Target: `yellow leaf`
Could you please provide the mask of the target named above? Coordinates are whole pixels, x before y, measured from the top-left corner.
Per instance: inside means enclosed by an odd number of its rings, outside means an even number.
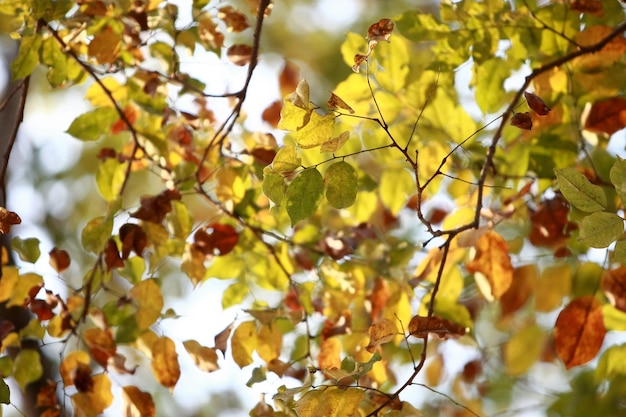
[[[10,299],[14,288],[17,283],[19,274],[17,267],[7,266],[2,267],[2,279],[0,279],[0,302],[4,302]]]
[[[88,353],[84,351],[75,351],[65,356],[61,363],[59,367],[59,371],[63,380],[63,384],[66,386],[70,386],[74,384],[73,375],[75,369],[80,365],[89,365],[90,361],[90,358]]]
[[[546,335],[537,324],[533,324],[515,333],[504,347],[504,361],[507,373],[514,376],[520,375],[526,372],[538,359],[544,346]]]
[[[368,345],[365,349],[369,352],[374,352],[379,345],[386,343],[394,339],[397,334],[399,333],[395,322],[387,318],[383,318],[383,319],[374,324],[370,326],[368,332],[370,340]]]
[[[81,392],[76,394],[71,397],[75,417],[95,417],[101,413],[113,403],[113,396],[111,392],[111,382],[106,374],[101,374],[93,377],[93,387],[91,392]]]
[[[179,378],[181,373],[176,350],[173,340],[167,337],[161,337],[156,340],[152,346],[152,363],[151,365],[153,373],[160,384],[172,390],[176,384]]]
[[[277,325],[270,325],[272,323],[261,326],[257,335],[257,352],[261,358],[268,364],[273,360],[278,358],[281,352],[283,339],[282,338],[282,334]]]
[[[133,346],[143,353],[150,359],[152,359],[152,348],[154,344],[159,338],[157,334],[150,330],[146,330],[141,334],[139,338],[138,337]]]
[[[323,341],[320,345],[320,351],[318,355],[318,367],[323,370],[326,369],[337,369],[341,367],[341,359],[342,345],[340,340],[336,337],[332,337]]]
[[[155,406],[151,394],[144,392],[133,386],[126,386],[122,388],[122,405],[124,412],[124,417],[155,417]]]
[[[196,365],[201,370],[207,372],[212,372],[219,369],[217,362],[218,358],[215,348],[210,348],[200,345],[196,340],[188,340],[182,343]]]
[[[408,196],[416,192],[415,180],[412,174],[407,170],[403,168],[401,169],[389,169],[384,171],[380,181],[379,190],[381,201],[391,212],[394,216],[398,214],[400,210],[404,207]]]
[[[240,173],[233,169],[225,168],[226,169],[219,170],[216,176],[217,184],[215,191],[219,199],[224,202],[231,201],[235,204],[241,202],[245,194],[245,185]]]
[[[321,115],[314,111],[311,114],[310,120],[301,128],[294,133],[294,138],[299,147],[304,149],[318,147],[327,141],[332,138],[335,121],[335,115]]]
[[[10,299],[7,304],[7,307],[18,306],[22,306],[30,297],[31,290],[43,286],[43,279],[40,275],[32,273],[27,273],[19,276],[18,280],[12,290]]]
[[[145,330],[150,326],[160,317],[164,302],[163,301],[163,296],[160,288],[154,279],[147,279],[140,282],[130,290],[130,295],[140,303],[136,315],[137,324],[140,330]]]
[[[256,325],[254,321],[248,321],[240,324],[234,332],[231,341],[232,356],[235,362],[242,368],[247,365],[251,364],[253,360],[251,355],[257,346],[257,336]]]
[[[21,345],[19,334],[16,332],[10,332],[2,341],[0,348],[0,353],[4,353],[5,350],[10,347],[20,347]]]
[[[499,299],[511,285],[513,278],[513,270],[510,259],[506,242],[499,234],[493,231],[489,231],[483,235],[477,240],[475,248],[476,252],[475,258],[466,263],[467,270],[474,273],[481,272],[487,279],[491,289],[491,294],[495,299]]]
[[[107,94],[103,90],[98,83],[93,83],[87,91],[85,98],[95,107],[113,107],[113,104]],[[113,77],[101,78],[101,80],[103,85],[112,95],[116,102],[120,103],[126,100],[128,96],[128,91],[127,87],[122,85]]]
[[[360,401],[364,393],[362,389],[352,388],[329,387],[322,390],[312,390],[303,395],[301,399],[297,401],[295,408],[299,417],[338,417],[355,416],[359,414],[357,410]]]
[[[536,287],[534,292],[535,298],[535,309],[539,312],[548,312],[553,310],[561,305],[564,297],[570,293],[572,284],[572,271],[569,265],[563,264],[545,268],[536,282]]]

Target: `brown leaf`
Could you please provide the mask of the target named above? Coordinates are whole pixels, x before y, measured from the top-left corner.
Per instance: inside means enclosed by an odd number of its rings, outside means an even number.
[[[101,31],[94,36],[88,47],[88,53],[97,60],[99,64],[111,64],[117,59],[121,52],[122,40],[121,36],[117,33],[109,26],[105,26]]]
[[[543,116],[548,114],[551,110],[544,102],[540,97],[532,93],[524,92],[524,96],[530,109],[539,115]]]
[[[475,246],[476,252],[475,257],[470,261],[466,263],[466,267],[469,272],[481,272],[487,279],[491,288],[491,293],[495,299],[499,299],[509,288],[513,279],[513,271],[506,241],[497,233],[493,231],[489,231],[481,236],[477,241]]]
[[[10,231],[12,226],[21,223],[21,219],[15,212],[9,211],[5,207],[0,207],[0,233],[4,234],[8,234]]]
[[[390,35],[394,28],[394,23],[389,19],[383,18],[369,27],[367,35],[367,40],[370,41],[374,40],[377,41],[389,41]]]
[[[69,255],[65,250],[61,250],[55,247],[49,252],[49,262],[52,267],[56,272],[60,273],[64,271],[69,267],[70,263],[70,259]]]
[[[594,15],[600,17],[604,15],[603,4],[602,0],[572,0],[570,3],[570,8],[574,11],[581,13],[585,13]]]
[[[532,263],[531,265],[526,265],[515,269],[511,286],[507,290],[500,299],[501,313],[501,317],[504,318],[512,314],[521,308],[528,300],[531,294],[532,295],[537,277],[537,267]]]
[[[227,51],[227,56],[229,60],[233,63],[238,66],[243,66],[247,65],[250,61],[252,56],[252,49],[249,45],[241,44],[236,44],[229,47]]]
[[[604,272],[602,277],[601,284],[602,289],[611,304],[617,309],[626,312],[626,266],[620,266],[619,268],[610,270]]]
[[[198,19],[198,36],[201,41],[208,46],[214,49],[218,49],[222,47],[224,43],[224,34],[222,33],[217,25],[210,16],[209,14],[203,12]]]
[[[58,407],[58,400],[56,394],[57,383],[53,381],[48,380],[44,386],[43,384],[37,393],[36,400],[36,408],[53,407]]]
[[[354,114],[355,112],[345,101],[335,94],[331,92],[331,96],[328,101],[327,104],[330,109],[338,109],[336,108],[347,110],[350,114]]]
[[[113,238],[109,238],[107,245],[104,251],[104,258],[107,269],[109,271],[113,269],[120,268],[124,267],[124,263],[120,256],[115,240]]]
[[[523,113],[515,113],[511,119],[510,124],[515,127],[525,130],[532,130],[532,120],[529,112]]]
[[[178,355],[173,340],[167,337],[161,337],[156,340],[152,346],[152,363],[151,365],[154,376],[160,384],[172,390],[176,384],[181,374],[180,367],[178,360]]]
[[[46,301],[39,299],[35,299],[30,303],[29,308],[32,312],[36,314],[39,322],[52,319],[54,315],[52,308]]]
[[[140,226],[135,224],[128,223],[120,227],[119,236],[122,243],[121,256],[122,260],[128,259],[130,252],[134,251],[138,256],[143,257],[143,252],[147,245],[148,241],[146,234]]]
[[[262,120],[266,122],[274,128],[278,128],[277,127],[280,121],[280,115],[283,105],[281,100],[276,100],[269,105],[262,113]]]
[[[218,357],[216,352],[216,348],[210,348],[200,345],[196,340],[187,340],[182,343],[197,367],[204,372],[213,372],[219,369],[218,361]]]
[[[143,220],[155,223],[161,223],[167,214],[172,210],[171,201],[180,200],[182,195],[176,190],[172,190],[168,189],[155,196],[142,196],[140,199],[140,206],[138,210],[130,214],[133,217]]]
[[[529,235],[529,239],[532,244],[539,247],[557,248],[565,245],[570,235],[571,228],[568,217],[569,209],[569,205],[561,194],[555,194],[554,197],[539,203],[535,211],[531,209],[530,219],[531,221],[531,229]]]
[[[155,405],[153,400],[151,394],[142,391],[135,386],[126,386],[122,388],[122,405],[124,417],[153,417],[156,415],[155,410]]]
[[[104,367],[106,367],[110,357],[114,356],[116,353],[116,344],[110,330],[105,330],[98,328],[89,328],[83,334],[84,340],[90,350],[92,358],[99,364]]]
[[[368,297],[372,307],[371,310],[370,315],[373,321],[377,320],[381,317],[383,310],[387,304],[391,296],[388,285],[386,280],[380,277],[377,277],[374,282],[374,286],[371,293]]]
[[[196,248],[206,255],[215,255],[217,256],[226,255],[234,249],[238,242],[239,235],[233,226],[217,223],[213,223],[201,229],[198,229],[194,235],[194,244]]]
[[[556,350],[558,355],[564,363],[567,369],[587,363],[596,357],[602,345],[606,332],[603,321],[602,309],[600,304],[592,294],[572,300],[560,313],[557,319],[554,329]]]
[[[296,90],[300,81],[300,68],[296,64],[286,59],[278,79],[281,97],[283,97],[291,93]]]
[[[90,360],[88,353],[83,351],[76,351],[71,353],[64,357],[59,366],[59,372],[61,377],[63,381],[64,386],[70,386],[74,384],[75,375],[79,367],[89,366]],[[89,374],[91,371],[89,369]]]
[[[223,21],[226,25],[228,32],[238,33],[243,31],[249,27],[249,24],[245,15],[238,10],[231,6],[223,6],[218,9],[218,13],[217,17]]]
[[[342,345],[340,340],[336,337],[332,337],[325,340],[320,344],[320,348],[318,356],[318,366],[320,370],[328,369],[330,370],[335,369],[339,369],[341,366],[341,359]]]
[[[382,344],[392,341],[399,333],[395,322],[386,318],[384,318],[370,326],[368,330],[369,339],[369,343],[366,348],[368,352],[372,353]]]
[[[92,371],[90,365],[82,363],[78,363],[74,369],[72,373],[72,379],[75,386],[78,392],[92,392],[94,384],[91,374]]]
[[[357,73],[359,72],[361,64],[368,58],[368,55],[359,54],[355,54],[354,59],[354,65],[352,66],[352,70]]]
[[[119,374],[125,374],[134,375],[138,367],[137,365],[131,369],[125,367],[126,357],[121,354],[117,353],[109,358],[107,364],[107,370],[113,370]]]
[[[424,338],[430,333],[436,334],[441,338],[457,337],[462,336],[466,333],[466,329],[460,325],[436,316],[428,317],[418,316],[414,316],[411,320],[408,327],[409,333],[413,336],[420,338]]]
[[[592,106],[584,122],[584,129],[592,132],[605,134],[609,136],[618,131],[626,127],[626,99],[619,97],[615,97],[609,99],[595,102]]]

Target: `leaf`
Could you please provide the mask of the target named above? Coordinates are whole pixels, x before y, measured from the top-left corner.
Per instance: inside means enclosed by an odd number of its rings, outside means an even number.
[[[307,218],[313,214],[317,208],[322,198],[324,189],[324,181],[322,175],[314,168],[309,168],[301,172],[291,183],[288,187],[285,195],[287,212],[291,220],[292,227],[298,222]]]
[[[515,376],[521,375],[528,371],[538,360],[545,343],[546,335],[544,331],[536,324],[532,324],[514,333],[514,334],[504,347],[504,362],[506,366],[506,370],[507,374]]]
[[[194,240],[195,248],[204,254],[207,255],[223,256],[231,252],[236,246],[238,242],[239,235],[234,227],[228,224],[212,223],[202,228],[197,230],[194,236]]]
[[[301,159],[297,157],[297,152],[295,147],[291,145],[287,145],[279,150],[276,154],[273,160],[272,165],[272,169],[274,173],[280,173],[291,172],[301,166]]]
[[[626,99],[622,97],[615,97],[595,102],[588,113],[584,123],[584,129],[592,132],[605,134],[609,136],[618,131],[626,127]]]
[[[367,36],[367,40],[372,41],[389,41],[390,35],[394,28],[394,23],[390,19],[384,18],[371,25],[368,29]]]
[[[3,377],[1,380],[0,378],[0,404],[10,404],[10,389],[6,382],[5,381]]]
[[[329,166],[325,173],[324,178],[326,185],[326,197],[329,203],[334,207],[338,209],[349,207],[353,204],[356,199],[357,191],[357,173],[353,166],[344,161],[339,161]]]
[[[322,370],[326,370],[341,369],[341,360],[342,344],[338,337],[330,337],[322,342],[319,347],[319,351],[317,359],[318,363],[318,368]]]
[[[146,279],[135,285],[130,291],[130,296],[138,302],[139,306],[136,315],[137,324],[140,330],[145,330],[154,323],[160,317],[164,302],[161,290],[155,279]]]
[[[263,174],[263,181],[262,188],[263,192],[273,203],[278,205],[282,203],[284,197],[285,191],[285,181],[283,176],[279,174],[276,174],[264,169]]]
[[[512,284],[500,299],[501,312],[501,316],[504,317],[510,316],[524,306],[530,297],[534,292],[537,279],[537,266],[532,264],[530,265],[525,265],[515,269]]]
[[[83,114],[74,119],[66,132],[78,139],[84,141],[95,141],[108,132],[111,126],[119,117],[119,115],[115,109],[110,107],[100,107]]]
[[[218,9],[218,13],[217,17],[223,21],[226,25],[228,32],[238,33],[243,31],[249,27],[249,24],[245,15],[233,7],[231,6],[223,6]]]
[[[368,330],[369,342],[366,348],[368,352],[372,353],[382,344],[392,341],[399,333],[395,322],[386,318],[384,318],[370,326]]]
[[[491,293],[495,299],[499,299],[507,291],[511,284],[513,279],[513,270],[508,252],[508,246],[505,240],[497,233],[493,231],[489,231],[481,236],[477,241],[475,247],[476,253],[473,259],[465,264],[469,272],[481,272],[487,279],[491,288]]]
[[[227,50],[227,56],[230,61],[234,64],[238,66],[244,66],[250,63],[252,56],[252,49],[249,45],[241,44],[237,44],[230,46]]]
[[[91,392],[79,392],[71,397],[73,408],[74,406],[75,415],[82,416],[96,416],[100,414],[113,403],[113,396],[111,392],[111,382],[106,374],[101,374],[93,376],[93,387]]]
[[[98,253],[102,251],[111,235],[113,226],[113,220],[100,216],[89,221],[82,231],[81,236],[81,243],[86,250],[94,253]]]
[[[283,97],[297,89],[299,83],[301,82],[300,77],[300,68],[293,62],[289,60],[285,60],[284,64],[278,79],[280,91],[280,96]]]
[[[122,399],[123,417],[154,417],[156,414],[154,402],[150,393],[142,391],[135,386],[124,386],[122,389]]]
[[[223,47],[225,37],[209,14],[203,13],[197,18],[198,26],[198,36],[203,45],[211,49],[216,50]]]
[[[342,417],[358,415],[358,405],[364,394],[363,389],[353,388],[331,387],[321,390],[311,390],[305,393],[297,402],[295,407],[298,417],[317,417],[321,416],[328,417]]]
[[[408,327],[408,330],[411,335],[415,337],[422,338],[427,337],[430,332],[437,335],[441,338],[457,337],[462,336],[466,333],[466,328],[448,320],[437,316],[427,317],[419,316],[415,315],[411,320]]]
[[[32,73],[35,68],[39,63],[40,55],[40,51],[42,44],[42,37],[35,33],[34,35],[24,36],[20,43],[18,53],[11,63],[11,67],[12,79],[15,80],[23,79]]]
[[[70,265],[71,260],[67,251],[59,249],[55,246],[49,253],[49,262],[52,267],[57,273],[61,273],[67,269]]]
[[[18,306],[23,306],[33,298],[44,284],[43,278],[40,275],[33,273],[20,274],[17,280],[11,291],[11,295],[6,305],[7,307]]]
[[[121,36],[117,33],[109,26],[105,26],[101,31],[94,36],[88,46],[88,53],[97,60],[99,64],[109,64],[114,62],[119,56],[122,48],[122,41]]]
[[[109,202],[115,201],[119,196],[125,181],[128,164],[127,162],[121,163],[116,159],[112,158],[107,158],[99,166],[96,175],[96,181],[99,191],[104,198]]]
[[[605,248],[622,237],[624,233],[624,220],[614,213],[600,212],[595,212],[583,218],[580,227],[580,236],[578,240],[584,244],[594,248]]]
[[[554,330],[556,349],[558,355],[564,363],[567,369],[584,364],[595,358],[603,343],[606,332],[603,322],[601,305],[592,294],[572,300],[561,312],[557,319]]]
[[[250,379],[246,382],[246,386],[251,387],[256,383],[265,381],[267,379],[266,376],[266,368],[264,367],[255,367],[252,372]]]
[[[11,241],[11,248],[17,252],[21,260],[25,262],[34,263],[39,259],[41,253],[39,248],[40,242],[38,238],[32,238],[22,239],[16,236]]]
[[[334,93],[331,93],[331,96],[328,101],[327,104],[330,109],[340,109],[347,110],[350,114],[354,114],[355,112],[346,102]]]
[[[227,348],[227,343],[231,332],[234,326],[234,322],[233,322],[219,333],[215,336],[214,340],[215,344],[215,348],[221,351],[224,356]]]
[[[529,107],[537,114],[541,116],[547,115],[551,110],[550,108],[546,106],[543,100],[538,96],[532,93],[529,93],[525,91],[524,96],[526,100]]]
[[[172,391],[178,380],[181,373],[174,341],[166,336],[158,338],[151,347],[152,357],[152,361],[151,366],[153,374],[159,383]]]
[[[379,188],[380,200],[390,211],[394,216],[398,215],[400,211],[405,205],[409,195],[415,193],[415,179],[411,173],[405,169],[385,169],[380,180]]]
[[[626,160],[622,159],[618,157],[614,163],[610,171],[610,178],[611,182],[614,186],[617,194],[622,201],[623,204],[626,204]]]
[[[606,196],[602,188],[589,182],[589,181],[581,172],[574,168],[555,169],[555,172],[560,190],[566,199],[573,205],[580,210],[587,212],[593,212],[606,210],[607,206],[607,201]]]
[[[18,353],[14,360],[12,375],[18,384],[22,391],[24,391],[27,385],[40,379],[43,374],[43,367],[41,364],[39,352],[37,350],[29,349],[21,349]]]
[[[510,125],[517,127],[523,130],[532,130],[532,119],[529,112],[525,112],[523,113],[515,113],[512,117],[510,121]]]
[[[172,201],[177,201],[181,200],[181,195],[179,191],[174,189],[167,189],[155,196],[142,196],[140,199],[140,207],[135,212],[131,213],[131,216],[139,219],[158,224],[162,223],[165,217],[172,209]]]
[[[9,233],[13,225],[21,224],[21,219],[17,213],[10,211],[3,207],[0,207],[0,233],[5,234]]]
[[[89,348],[91,353],[91,357],[99,364],[104,367],[106,367],[110,358],[116,355],[116,348],[117,346],[114,340],[110,329],[90,328],[85,330],[83,334],[84,341]]]
[[[339,136],[332,138],[325,142],[320,146],[320,152],[328,152],[333,153],[340,149],[350,138],[350,132],[346,131],[340,134]]]
[[[119,234],[120,240],[122,244],[121,257],[123,260],[127,260],[132,250],[139,256],[142,257],[144,249],[145,249],[148,243],[148,239],[146,234],[142,228],[138,225],[130,223],[126,223],[120,227]]]
[[[601,281],[601,287],[608,299],[611,305],[621,311],[626,312],[626,266],[622,266],[618,268],[605,271],[602,276]]]
[[[335,115],[321,115],[313,110],[310,116],[310,120],[303,126],[294,133],[294,140],[298,146],[304,149],[313,148],[321,145],[327,141],[332,137],[335,123]]]
[[[240,324],[234,331],[231,341],[231,346],[233,359],[237,365],[241,368],[250,364],[253,363],[252,353],[257,346],[257,336],[256,325],[254,321],[248,321]]]
[[[212,372],[220,369],[217,363],[218,357],[216,352],[216,348],[212,348],[204,347],[194,340],[188,340],[183,342],[185,348],[198,368],[205,372]]]
[[[260,358],[268,364],[279,358],[282,348],[283,336],[278,326],[274,324],[270,323],[261,326],[257,333],[257,352]]]

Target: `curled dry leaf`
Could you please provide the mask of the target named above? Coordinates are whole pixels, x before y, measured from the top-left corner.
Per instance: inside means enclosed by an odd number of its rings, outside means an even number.
[[[532,110],[539,115],[543,116],[548,114],[551,110],[544,102],[540,97],[532,93],[524,92],[524,96],[531,110]]]
[[[323,143],[320,147],[320,152],[328,152],[333,153],[340,149],[349,139],[349,132],[345,131],[338,136],[331,139]]]
[[[9,233],[13,225],[20,224],[21,220],[19,216],[14,212],[10,211],[3,207],[0,207],[0,233],[5,234]]]
[[[161,223],[165,217],[172,209],[171,203],[172,201],[181,199],[180,191],[168,189],[155,196],[142,196],[140,199],[140,208],[129,215],[132,217],[155,223]]]
[[[465,335],[466,331],[465,327],[440,317],[434,316],[430,317],[418,316],[414,316],[411,320],[408,327],[409,333],[413,336],[420,338],[424,338],[430,333],[436,334],[441,338],[459,337]]]
[[[352,66],[352,70],[357,73],[359,72],[361,64],[368,58],[368,55],[358,54],[357,53],[354,57],[354,65]]]
[[[216,348],[209,348],[201,345],[196,340],[187,340],[182,343],[197,367],[204,372],[212,372],[219,369],[218,361],[218,357],[216,352]]]
[[[367,40],[384,41],[389,41],[390,35],[394,28],[394,23],[389,19],[383,18],[369,27],[367,36]]]
[[[532,130],[532,119],[529,112],[525,112],[523,113],[515,113],[511,119],[510,124],[521,129],[526,130]]]
[[[252,49],[249,45],[241,44],[237,44],[229,47],[227,51],[227,56],[229,60],[233,63],[238,66],[243,66],[247,65],[250,61],[252,56]]]
[[[109,271],[116,268],[120,268],[124,267],[124,263],[119,253],[116,242],[113,238],[109,238],[107,245],[104,251],[104,258],[107,269]]]
[[[327,104],[330,109],[342,109],[347,110],[350,114],[354,114],[355,112],[345,101],[335,94],[331,92],[331,96],[328,101]]]

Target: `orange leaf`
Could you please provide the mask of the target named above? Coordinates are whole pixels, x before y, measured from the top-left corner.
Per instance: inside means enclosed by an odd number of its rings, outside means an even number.
[[[372,292],[368,297],[372,307],[370,315],[373,321],[378,320],[381,315],[384,308],[387,304],[391,296],[388,285],[386,280],[378,276],[374,282],[374,286]]]
[[[122,388],[122,405],[124,412],[124,417],[155,417],[155,405],[150,394],[142,391],[134,386],[126,386]]]
[[[61,250],[55,247],[49,252],[49,262],[50,264],[56,272],[61,273],[69,267],[70,263],[70,259],[69,255],[65,250]]]
[[[428,317],[418,316],[414,316],[409,323],[408,329],[411,335],[420,338],[426,337],[430,333],[436,334],[441,338],[455,337],[462,336],[466,333],[466,329],[460,325],[436,316]]]
[[[53,381],[48,380],[46,384],[41,386],[41,387],[37,393],[36,400],[36,408],[53,407],[58,407],[58,402],[56,394],[57,383]]]
[[[619,97],[614,97],[609,99],[595,102],[592,106],[585,120],[584,129],[592,132],[610,135],[626,127],[626,99]]]
[[[617,309],[626,312],[626,266],[622,266],[616,269],[605,271],[602,277],[601,285],[602,289],[612,305]]]
[[[395,322],[387,318],[383,318],[383,319],[374,324],[370,326],[368,330],[368,334],[370,339],[369,343],[366,348],[367,352],[373,353],[379,345],[386,343],[394,339],[395,337],[399,333]]]
[[[521,308],[527,301],[534,290],[535,283],[537,279],[537,269],[535,265],[531,264],[532,265],[526,265],[515,269],[512,284],[500,299],[501,313],[501,317],[504,318],[512,314]]]
[[[241,44],[236,44],[229,47],[227,51],[227,56],[229,60],[233,63],[238,66],[243,66],[247,65],[250,61],[252,56],[252,49],[249,45]]]
[[[283,68],[279,76],[279,85],[281,97],[291,93],[296,90],[300,81],[300,68],[294,63],[292,61],[286,60],[284,64]]]
[[[91,351],[91,355],[95,361],[105,368],[110,357],[116,355],[116,345],[110,330],[105,330],[97,328],[90,328],[85,331],[83,335],[85,342]]]
[[[181,373],[174,341],[167,337],[161,337],[156,340],[152,346],[152,363],[151,365],[153,373],[159,383],[165,387],[173,389],[179,378]]]
[[[555,342],[557,354],[563,361],[567,369],[584,364],[594,359],[601,347],[606,333],[603,321],[602,309],[600,304],[592,294],[572,300],[560,313],[555,324]]]
[[[341,359],[340,357],[342,349],[342,345],[339,339],[335,337],[331,337],[323,341],[320,345],[320,351],[318,355],[318,367],[323,370],[326,369],[332,370],[333,369],[339,369],[341,366]]]
[[[12,225],[20,224],[21,220],[19,216],[14,212],[10,211],[3,207],[0,207],[0,233],[5,234],[9,233]]]
[[[73,408],[74,406],[74,415],[81,416],[95,416],[101,413],[113,403],[113,397],[111,393],[111,383],[106,374],[101,374],[93,377],[93,387],[91,392],[79,392],[71,397]]]
[[[489,231],[481,236],[477,241],[475,247],[476,251],[475,258],[465,264],[469,272],[481,272],[487,279],[491,288],[491,293],[495,299],[499,299],[507,291],[511,284],[513,279],[513,270],[508,252],[508,247],[506,241],[497,233],[493,231]]]
[[[269,105],[262,113],[262,120],[266,122],[274,128],[278,128],[277,127],[280,121],[280,114],[283,106],[282,101],[276,100]]]

